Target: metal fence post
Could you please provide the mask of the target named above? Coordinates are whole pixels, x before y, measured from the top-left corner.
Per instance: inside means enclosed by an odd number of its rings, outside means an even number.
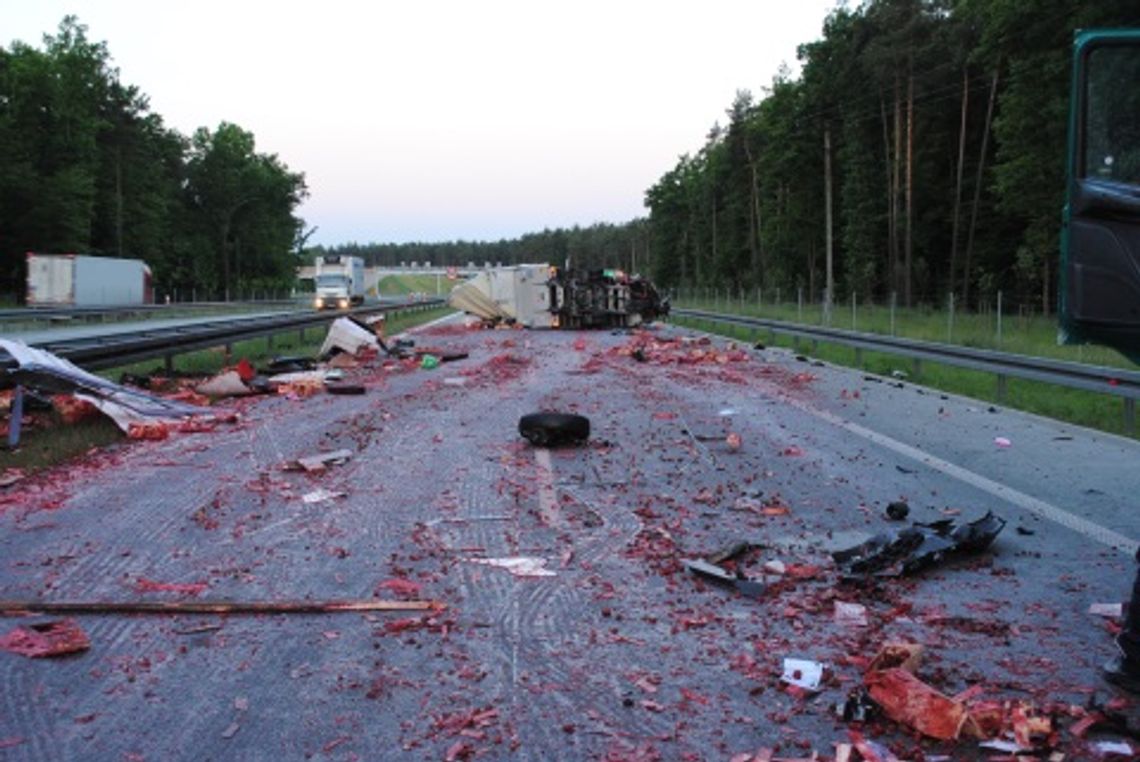
[[[857,331],[857,300],[856,293],[852,290],[851,297],[851,306],[852,314],[851,331]]]
[[[948,325],[947,342],[952,343],[954,320],[955,296],[953,292],[950,292],[948,302],[949,306]]]
[[[895,337],[896,331],[896,312],[897,294],[893,290],[890,295],[890,335]]]
[[[1001,403],[1005,403],[1007,395],[1008,377],[1004,374],[997,374],[997,389],[996,391],[997,401]]]
[[[997,342],[1000,347],[1002,343],[1003,338],[1002,333],[1002,304],[1003,298],[1002,291],[997,291]]]
[[[1130,397],[1124,397],[1123,402],[1124,429],[1128,436],[1135,436],[1136,432],[1136,410],[1135,399]]]
[[[803,291],[802,287],[798,287],[797,304],[797,321],[801,323],[803,322]]]

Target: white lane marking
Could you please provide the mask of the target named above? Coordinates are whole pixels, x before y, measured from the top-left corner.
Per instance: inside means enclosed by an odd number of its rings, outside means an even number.
[[[788,399],[788,404],[833,425],[921,463],[1017,506],[1040,517],[1072,530],[1086,537],[1131,556],[1135,555],[1140,543],[1115,531],[1073,514],[1063,509],[980,475],[914,447],[859,425],[827,411],[816,408],[800,401]]]
[[[557,508],[558,504],[554,483],[551,457],[549,448],[534,448],[537,470],[536,476],[538,488],[539,515],[545,524],[552,527],[561,527],[560,515]]]

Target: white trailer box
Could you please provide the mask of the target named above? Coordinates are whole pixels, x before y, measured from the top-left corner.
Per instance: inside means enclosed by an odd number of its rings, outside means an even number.
[[[552,311],[551,290],[548,284],[551,270],[549,265],[539,264],[508,267],[481,272],[470,280],[455,287],[449,297],[449,305],[488,320],[503,320],[531,328],[550,328],[556,325],[556,318]]]
[[[143,261],[137,260],[69,254],[60,255],[27,253],[27,283],[26,302],[28,306],[112,306],[151,303],[153,299],[150,268]]]

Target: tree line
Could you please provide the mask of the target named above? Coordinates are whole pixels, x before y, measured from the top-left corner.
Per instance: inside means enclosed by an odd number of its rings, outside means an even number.
[[[741,89],[695,153],[686,153],[645,192],[647,219],[543,231],[497,242],[377,243],[305,247],[311,234],[294,212],[307,193],[304,176],[256,149],[253,134],[227,122],[186,137],[167,127],[136,88],[121,83],[104,43],[90,43],[85,28],[69,16],[39,50],[17,42],[0,55],[0,291],[20,292],[24,251],[90,252],[141,258],[151,263],[160,289],[214,291],[289,287],[295,265],[325,252],[358,255],[372,265],[550,262],[585,267],[618,267],[650,274],[664,287],[695,286],[751,293],[758,289],[821,299],[832,264],[833,299],[896,300],[901,304],[942,303],[949,293],[966,306],[988,305],[1000,290],[1008,300],[1049,313],[1056,296],[1072,34],[1078,28],[1127,26],[1140,16],[1140,0],[868,0],[855,8],[841,4],[828,16],[819,39],[799,46],[800,76],[782,70],[758,97]]]
[[[313,255],[336,254],[362,257],[368,266],[394,267],[413,263],[465,267],[472,263],[479,268],[488,263],[505,265],[542,263],[588,269],[623,268],[631,271],[648,272],[651,266],[648,222],[641,219],[621,224],[598,223],[585,227],[549,229],[515,238],[491,242],[461,241],[430,243],[352,243],[328,247],[317,246],[308,251]]]
[[[1128,26],[1140,18],[1137,0],[870,0],[853,9],[840,5],[826,19],[821,39],[799,46],[800,77],[781,72],[759,98],[741,90],[726,112],[726,125],[715,124],[698,151],[684,155],[645,194],[656,277],[663,286],[693,285],[743,291],[782,288],[820,299],[827,283],[827,251],[832,248],[834,299],[886,300],[894,295],[899,304],[942,303],[951,292],[962,304],[989,304],[998,291],[1047,314],[1055,303],[1073,31],[1080,28]]]
[[[97,254],[142,259],[151,266],[159,296],[175,291],[220,294],[239,290],[289,288],[294,281],[295,252],[304,240],[303,223],[294,212],[307,193],[303,174],[291,171],[277,156],[257,152],[253,133],[225,122],[214,129],[200,128],[188,137],[166,126],[138,88],[121,82],[105,43],[89,41],[86,27],[68,15],[53,35],[45,35],[42,50],[18,41],[0,50],[0,293],[23,294],[25,252]]]

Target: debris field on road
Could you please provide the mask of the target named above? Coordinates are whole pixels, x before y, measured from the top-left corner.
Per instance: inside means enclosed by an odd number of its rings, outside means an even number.
[[[288,391],[261,397],[224,397],[209,410],[237,414],[230,425],[162,440],[133,442],[0,487],[0,607],[25,615],[0,621],[0,747],[8,759],[135,758],[298,756],[341,759],[872,760],[1121,758],[1133,753],[1132,704],[1100,685],[1094,669],[1107,654],[1120,611],[1099,603],[1096,554],[1068,541],[1041,553],[1042,536],[1000,531],[1020,510],[818,423],[802,407],[867,406],[879,388],[824,399],[817,369],[783,354],[660,328],[630,332],[525,332],[445,324],[418,331],[413,344],[373,344],[362,326],[342,324],[329,334],[339,382],[365,394],[311,395],[300,375],[280,382]],[[573,447],[554,447],[519,421],[538,412],[544,424],[574,424]],[[314,373],[299,360],[281,366],[282,374]]]

